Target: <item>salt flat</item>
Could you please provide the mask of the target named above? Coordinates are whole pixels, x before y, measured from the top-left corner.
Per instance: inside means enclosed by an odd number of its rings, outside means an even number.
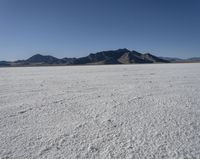
[[[96,158],[100,159],[109,158],[125,158],[129,159],[134,158],[200,158],[200,64],[149,64],[145,65],[117,65],[95,66],[40,67],[0,68],[0,158],[26,159],[29,158],[67,159],[72,158]]]

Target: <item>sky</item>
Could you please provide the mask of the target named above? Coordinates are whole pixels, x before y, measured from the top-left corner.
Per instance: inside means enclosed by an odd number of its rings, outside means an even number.
[[[190,57],[200,57],[200,0],[0,0],[0,60],[12,60],[25,59],[33,55],[38,53],[46,55],[52,55],[59,58],[68,57],[79,57],[100,51],[107,50],[113,50],[121,48],[126,48],[144,53],[151,53],[158,56],[187,58]]]

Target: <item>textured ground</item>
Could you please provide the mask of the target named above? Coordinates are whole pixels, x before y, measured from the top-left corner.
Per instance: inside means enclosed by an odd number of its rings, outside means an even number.
[[[125,158],[129,159],[134,158],[200,158],[200,64],[157,64],[151,65],[125,65],[91,66],[45,67],[5,68],[0,68],[0,158],[26,159],[29,158],[67,159],[74,158],[97,158],[101,159],[108,158]]]

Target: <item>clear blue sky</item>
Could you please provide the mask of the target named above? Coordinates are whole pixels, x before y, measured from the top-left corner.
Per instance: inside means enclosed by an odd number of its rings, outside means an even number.
[[[58,57],[77,57],[84,56],[90,53],[98,51],[122,48],[126,48],[142,52],[149,52],[156,55],[161,56],[179,57],[183,58],[200,56],[200,0],[0,0],[0,60],[8,60],[25,59],[36,53],[49,54]]]

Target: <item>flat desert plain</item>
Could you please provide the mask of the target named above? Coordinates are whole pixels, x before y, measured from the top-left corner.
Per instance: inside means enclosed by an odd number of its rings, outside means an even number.
[[[88,158],[107,159],[111,158],[115,159],[160,158],[189,158],[200,158],[200,64],[148,64],[144,65],[125,65],[79,66],[53,67],[31,67],[9,68],[0,68],[0,158],[5,159],[9,158],[14,159],[63,159]]]

